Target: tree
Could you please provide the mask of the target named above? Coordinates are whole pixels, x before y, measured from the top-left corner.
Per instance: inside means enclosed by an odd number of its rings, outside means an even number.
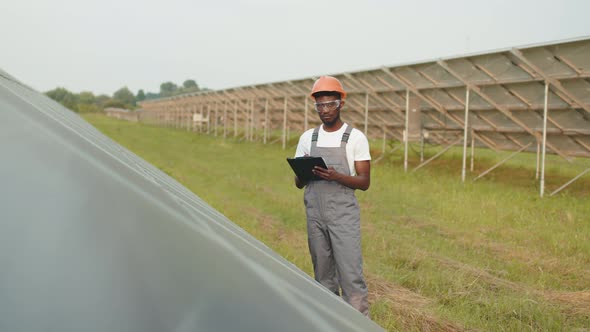
[[[64,106],[76,112],[78,111],[78,96],[75,94],[62,87],[57,88],[44,93],[49,97],[54,100],[60,103]]]
[[[155,99],[157,99],[161,97],[162,96],[158,93],[148,92],[146,94],[146,100]]]
[[[169,82],[162,83],[160,86],[160,96],[163,97],[167,97],[172,96],[177,89],[178,89],[177,85],[172,82],[168,81]]]
[[[111,99],[109,96],[105,94],[102,94],[95,97],[96,104],[101,107],[104,107],[105,103]]]
[[[96,102],[96,98],[92,92],[84,91],[79,93],[79,104],[95,104]]]
[[[137,94],[136,97],[136,101],[142,101],[146,99],[146,96],[144,91],[142,90],[144,89],[140,89]]]
[[[124,103],[121,101],[117,99],[108,99],[104,104],[104,108],[120,108],[124,109],[128,107],[129,107],[129,105]]]
[[[192,91],[198,90],[199,88],[195,80],[189,79],[188,79],[183,82],[183,87],[188,90],[190,89]]]
[[[124,104],[130,106],[128,107],[133,107],[135,104],[135,97],[133,93],[126,87],[123,87],[115,92],[113,95],[113,99],[117,100]]]

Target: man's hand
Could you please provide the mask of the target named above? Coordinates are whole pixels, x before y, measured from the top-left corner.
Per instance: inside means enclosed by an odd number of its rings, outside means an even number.
[[[300,180],[299,179],[296,175],[294,178],[296,187],[299,189],[302,189],[307,183],[304,182]]]
[[[367,161],[355,161],[355,169],[358,175],[354,176],[347,175],[338,172],[332,167],[325,169],[318,166],[314,167],[313,172],[314,174],[324,180],[335,181],[343,185],[352,189],[357,189],[365,191],[369,188],[370,184],[370,161],[366,160]]]
[[[317,166],[315,166],[313,170],[312,169],[313,174],[319,177],[324,180],[333,181],[337,181],[344,175],[342,174],[337,172],[334,168],[335,167],[330,167],[327,169]]]

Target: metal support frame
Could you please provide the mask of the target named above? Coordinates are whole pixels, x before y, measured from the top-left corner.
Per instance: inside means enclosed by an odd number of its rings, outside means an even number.
[[[410,92],[408,88],[406,91],[406,104],[405,125],[405,133],[403,139],[404,137],[404,171],[407,172],[408,166],[408,147],[409,135],[408,131],[409,121],[409,114],[410,102],[409,100],[410,96]]]
[[[244,112],[245,116],[244,121],[244,140],[248,141],[250,136],[249,127],[250,129],[250,120],[251,122],[250,115],[251,115],[250,111],[250,107],[251,101],[249,100],[247,100],[245,105]]]
[[[475,181],[481,178],[495,169],[507,161],[511,159],[521,152],[528,148],[532,143],[527,144],[529,145],[524,146],[510,155],[499,162],[487,170],[480,174],[480,175],[473,179],[473,181]]]
[[[452,147],[460,142],[463,138],[461,137],[450,144],[436,154],[432,157],[422,163],[412,170],[412,172],[414,172],[426,165],[440,156],[450,149]]]
[[[544,109],[543,124],[542,143],[542,147],[541,168],[540,191],[540,197],[543,197],[544,193],[545,177],[545,172],[546,150],[546,141],[547,127],[548,105],[548,101],[549,83],[547,82],[545,83]]]
[[[207,133],[209,136],[210,132],[211,120],[210,116],[211,112],[210,108],[210,104],[207,104]]]
[[[236,99],[234,102],[234,137],[237,137],[237,112],[238,104]]]
[[[228,124],[227,117],[227,101],[224,101],[224,105],[223,118],[224,125],[223,138],[225,139],[227,136],[227,122]]]
[[[264,110],[265,112],[264,133],[263,140],[263,144],[266,144],[267,142],[268,128],[269,124],[268,117],[268,106],[269,102],[267,97],[265,100],[265,106]]]
[[[424,160],[424,136],[421,130],[420,139],[420,162],[422,163]]]
[[[200,111],[201,121],[199,121],[199,133],[202,134],[204,127],[203,129],[204,109],[204,104],[201,104],[200,107]]]
[[[540,149],[541,144],[537,137],[537,141],[536,158],[536,168],[535,179],[538,180],[539,180],[540,162]]]
[[[473,172],[474,170],[474,162],[475,144],[475,138],[474,131],[472,128],[471,133],[471,154],[470,171]]]
[[[383,128],[383,133],[382,150],[382,154],[385,154],[386,146],[386,138],[387,136],[385,128]]]
[[[214,136],[217,136],[218,134],[218,113],[219,103],[217,102],[215,102],[215,109],[214,114],[215,118],[214,123]]]
[[[247,139],[250,141],[253,141],[254,133],[254,121],[255,123],[254,116],[254,103],[255,103],[254,99],[251,99],[249,103],[249,108],[247,111],[249,114],[248,131],[248,135]]]
[[[510,52],[520,60],[535,71],[537,73],[545,80],[546,84],[551,84],[553,88],[557,90],[571,100],[564,100],[574,108],[572,101],[577,104],[577,106],[585,110],[590,115],[590,107],[582,100],[577,96],[569,91],[561,84],[559,80],[552,78],[540,68],[530,61],[524,55],[519,49],[513,48]]]
[[[499,69],[472,56],[466,56],[462,60],[473,67],[459,65],[453,60],[443,60],[432,62],[427,65],[417,64],[364,72],[343,74],[351,91],[349,102],[352,109],[351,120],[359,124],[364,121],[364,132],[368,137],[368,129],[377,130],[372,137],[379,137],[378,128],[382,127],[384,136],[404,140],[396,149],[404,148],[404,172],[408,171],[410,146],[409,142],[410,109],[417,97],[423,102],[430,125],[426,128],[433,131],[428,143],[443,144],[441,148],[460,136],[464,138],[461,177],[465,183],[467,169],[468,139],[471,134],[471,172],[474,168],[475,139],[479,140],[479,147],[485,146],[497,152],[507,145],[511,152],[529,147],[529,152],[534,152],[533,144],[537,143],[535,179],[540,181],[540,197],[545,194],[545,168],[547,160],[546,153],[555,153],[571,162],[574,156],[589,157],[590,145],[585,140],[590,131],[570,124],[548,111],[559,110],[560,114],[566,107],[569,114],[562,115],[570,120],[582,114],[584,122],[590,112],[590,104],[585,101],[577,86],[590,78],[590,74],[582,68],[577,49],[586,52],[589,40],[583,42],[561,51],[558,45],[549,45],[532,48],[506,50],[490,55],[493,60],[509,59],[508,67],[523,69],[529,76],[500,75]],[[301,87],[308,79],[288,83],[297,91],[286,95],[280,83],[235,88],[161,99],[143,108],[149,112],[142,121],[169,128],[180,128],[218,135],[219,121],[224,121],[223,138],[229,135],[231,104],[234,101],[234,136],[238,135],[238,122],[243,116],[246,120],[244,138],[253,141],[256,136],[265,142],[282,139],[284,150],[289,140],[289,131],[304,126],[306,131],[311,124],[307,91]],[[516,87],[520,83],[526,83],[526,87],[532,91],[540,90],[541,84],[545,85],[545,101],[542,107],[535,96]],[[270,111],[280,111],[280,101],[284,97],[283,137],[271,131],[277,129],[280,114],[268,114],[270,101]],[[432,76],[429,68],[438,63],[454,80],[441,76]],[[554,58],[574,72],[555,72],[549,65],[554,62]],[[265,97],[264,116],[264,139],[256,131],[262,123],[262,101]],[[456,136],[438,135],[437,128],[455,133],[458,126],[463,133]],[[530,116],[521,116],[524,112],[533,113],[543,122],[542,131]],[[424,151],[425,137],[420,135],[420,164],[424,163]],[[542,60],[535,57],[537,48],[553,57]],[[555,194],[590,171],[586,170],[550,195]],[[487,113],[489,109],[504,115],[498,121]],[[515,99],[514,104],[503,99],[503,94],[511,94]],[[193,121],[191,114],[197,114],[200,108],[201,121]],[[402,116],[404,90],[406,97],[406,113]],[[475,80],[473,73],[477,72],[488,76]],[[383,157],[387,149],[384,138],[382,153],[378,160]],[[467,89],[465,103],[461,97],[463,88]],[[556,98],[560,103],[549,104],[549,98]],[[484,103],[474,104],[475,97],[483,99]],[[405,135],[399,138],[401,129],[405,127]],[[565,144],[563,137],[577,146]],[[221,110],[220,102],[224,103],[223,114],[218,114]],[[464,122],[460,113],[465,107]],[[373,102],[369,119],[369,102]],[[304,106],[304,114],[297,112]],[[511,126],[503,126],[508,119]],[[527,133],[536,138],[523,137]],[[455,101],[445,101],[448,96]],[[538,114],[543,106],[543,115]],[[215,111],[215,120],[210,117]],[[567,59],[575,54],[575,58]]]
[[[505,107],[500,105],[491,98],[490,96],[483,92],[481,88],[473,83],[465,79],[454,70],[448,66],[448,64],[444,61],[440,60],[436,62],[450,74],[459,80],[482,98],[488,103],[502,113],[507,117],[514,123],[531,135],[535,137],[535,132],[523,122],[514,115],[511,110]],[[556,147],[552,145],[548,144],[553,151],[567,160],[571,161],[563,152]]]
[[[470,101],[469,96],[470,90],[467,86],[466,89],[465,110],[464,129],[463,148],[462,167],[462,171],[461,176],[462,182],[465,182],[466,173],[466,169],[467,147],[468,131],[469,99]]]
[[[552,196],[558,193],[562,190],[564,189],[579,178],[586,174],[586,173],[590,172],[590,167],[579,174],[571,180],[566,183],[551,193],[550,196]]]
[[[396,151],[402,147],[404,145],[402,144],[399,145],[393,148],[389,151],[387,153],[392,153]],[[386,154],[386,153],[381,154],[376,160],[373,161],[373,163],[376,163],[380,161]]]

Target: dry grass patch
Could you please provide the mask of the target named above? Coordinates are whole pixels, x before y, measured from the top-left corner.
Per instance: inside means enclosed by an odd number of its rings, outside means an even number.
[[[571,316],[590,316],[590,290],[584,290],[586,291],[568,292],[546,292],[543,294],[545,298],[554,303],[558,303],[564,305],[566,308],[565,312]]]
[[[366,274],[366,277],[369,290],[369,302],[374,303],[378,301],[388,303],[392,309],[393,312],[399,325],[404,327],[404,329],[424,331],[443,331],[448,332],[465,331],[467,330],[458,325],[435,316],[428,312],[428,306],[433,304],[434,300],[427,298],[408,289],[392,283],[370,274]]]

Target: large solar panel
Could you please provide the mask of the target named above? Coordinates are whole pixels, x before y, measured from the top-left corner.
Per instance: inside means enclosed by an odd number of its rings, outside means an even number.
[[[428,143],[446,145],[453,143],[459,144],[464,133],[465,113],[468,108],[467,128],[469,137],[473,137],[476,145],[497,150],[536,152],[542,141],[545,100],[545,84],[549,85],[547,100],[547,152],[557,154],[565,158],[590,156],[590,38],[586,38],[499,50],[487,53],[469,55],[333,75],[341,80],[349,95],[343,119],[354,126],[364,130],[369,137],[402,140],[406,131],[410,140],[424,140]],[[300,132],[319,123],[312,109],[308,93],[316,77],[308,78],[196,93],[143,102],[143,120],[189,127],[196,125],[190,121],[195,113],[205,120],[208,130],[229,135],[244,134],[251,138],[260,131],[265,130],[264,139],[276,132],[287,138],[290,132]],[[410,127],[406,128],[406,114],[408,114]],[[467,89],[470,97],[467,103]]]
[[[232,222],[172,178],[105,136],[74,113],[0,71],[0,217],[0,331],[356,331],[381,331],[381,328]]]

